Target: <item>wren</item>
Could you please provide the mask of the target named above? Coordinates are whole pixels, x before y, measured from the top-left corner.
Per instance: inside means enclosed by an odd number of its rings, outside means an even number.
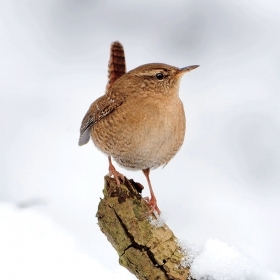
[[[186,127],[186,122],[183,104],[179,97],[179,88],[181,77],[186,73],[198,67],[197,65],[180,68],[161,63],[153,63],[142,65],[126,73],[125,58],[122,45],[118,42],[114,42],[111,46],[111,52],[109,64],[109,79],[105,94],[92,103],[81,124],[79,146],[89,143],[90,135],[96,147],[109,157],[109,174],[114,176],[118,184],[120,184],[119,177],[124,176],[116,171],[111,161],[111,157],[122,167],[132,170],[142,170],[147,179],[151,195],[147,202],[150,209],[149,213],[156,211],[160,213],[149,177],[150,170],[167,164],[175,155],[183,144]]]

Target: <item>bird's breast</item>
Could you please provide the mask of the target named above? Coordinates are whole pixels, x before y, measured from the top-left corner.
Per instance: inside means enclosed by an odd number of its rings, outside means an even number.
[[[182,102],[179,98],[158,98],[147,98],[137,100],[133,99],[129,100],[103,119],[94,125],[91,134],[95,145],[102,151],[111,156],[121,165],[129,169],[137,169],[155,168],[169,162],[171,158],[175,155],[183,143],[185,132],[185,115]]]

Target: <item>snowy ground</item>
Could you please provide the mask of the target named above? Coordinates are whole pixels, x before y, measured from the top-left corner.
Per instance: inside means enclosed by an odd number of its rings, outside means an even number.
[[[46,215],[31,209],[26,209],[7,203],[0,203],[0,222],[1,226],[0,237],[0,279],[10,280],[33,279],[47,280],[64,279],[72,280],[83,279],[105,279],[134,279],[134,277],[126,273],[123,267],[112,270],[91,257],[81,250],[77,240],[70,234],[54,222]],[[251,258],[244,255],[234,248],[217,240],[208,240],[203,247],[201,251],[193,251],[194,255],[194,259],[191,269],[192,274],[196,279],[221,280],[280,280],[280,275],[267,271],[260,266]]]
[[[49,217],[37,211],[29,209],[23,209],[7,203],[0,203],[0,222],[1,226],[0,237],[0,279],[7,280],[20,280],[27,279],[31,280],[35,279],[46,280],[60,280],[64,279],[73,280],[84,279],[82,280],[97,279],[103,280],[112,279],[131,279],[124,269],[119,267],[113,270],[105,266],[85,253],[81,251],[79,244],[74,236],[70,234],[58,225]]]
[[[177,237],[193,243],[206,252],[214,243],[208,240],[218,240],[236,248],[241,252],[261,265],[266,270],[280,272],[280,225],[279,221],[280,205],[280,78],[279,61],[280,8],[279,0],[228,0],[175,0],[133,1],[117,0],[113,1],[73,0],[0,0],[0,201],[15,204],[40,204],[36,207],[56,225],[71,234],[82,252],[110,273],[124,273],[123,279],[132,275],[119,269],[117,256],[97,227],[95,215],[99,199],[102,195],[103,177],[107,172],[107,159],[91,143],[82,147],[77,146],[81,121],[91,102],[104,93],[107,77],[107,65],[109,57],[109,47],[112,41],[119,40],[124,46],[129,70],[145,63],[161,62],[180,67],[199,64],[199,68],[185,75],[181,81],[180,96],[184,104],[188,122],[185,142],[178,154],[164,169],[160,168],[151,172],[151,178],[159,206],[166,218],[168,226],[173,230]],[[149,195],[145,179],[141,172],[131,172],[119,169],[128,177],[145,185],[144,195]],[[10,262],[11,271],[15,273],[16,253],[8,258],[8,252],[0,250]],[[18,211],[19,218],[30,212],[26,209]],[[0,232],[10,232],[0,224]]]
[[[227,244],[217,240],[210,240],[212,239],[206,241],[202,249],[195,258],[191,267],[191,271],[192,275],[195,279],[214,280],[280,280],[280,275],[266,270],[259,265],[252,257],[246,256],[240,252],[235,248]]]

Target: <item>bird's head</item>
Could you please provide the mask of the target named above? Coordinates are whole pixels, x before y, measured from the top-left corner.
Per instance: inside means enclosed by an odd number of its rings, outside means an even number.
[[[116,82],[116,86],[120,88],[127,89],[127,93],[130,95],[153,94],[164,94],[162,95],[178,94],[179,86],[181,77],[186,73],[198,67],[198,65],[189,66],[187,67],[179,68],[165,64],[157,63],[148,64],[142,65],[128,72],[119,78]]]

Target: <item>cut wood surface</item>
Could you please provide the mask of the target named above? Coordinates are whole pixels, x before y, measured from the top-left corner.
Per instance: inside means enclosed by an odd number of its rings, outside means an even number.
[[[189,268],[185,266],[187,257],[185,252],[181,247],[173,233],[166,225],[158,220],[154,214],[148,215],[149,209],[145,201],[140,194],[143,188],[142,185],[126,178],[120,186],[117,186],[115,179],[105,176],[104,197],[100,202],[98,207],[98,211],[96,215],[98,219],[98,224],[100,228],[119,255],[119,263],[125,267],[139,279],[159,280],[162,279],[192,279],[189,272]]]

